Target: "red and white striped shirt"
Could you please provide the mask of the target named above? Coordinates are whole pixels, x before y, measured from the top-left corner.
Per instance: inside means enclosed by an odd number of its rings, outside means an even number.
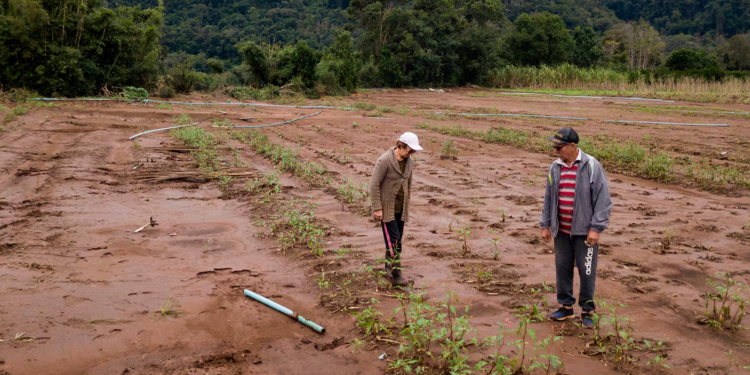
[[[559,186],[558,207],[559,231],[566,234],[571,234],[573,217],[575,196],[576,180],[581,154],[579,149],[578,157],[569,168],[560,158],[557,162],[561,165],[561,174]]]

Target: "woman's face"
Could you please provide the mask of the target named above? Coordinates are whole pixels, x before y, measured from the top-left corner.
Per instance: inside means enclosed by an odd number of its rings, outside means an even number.
[[[400,149],[398,148],[395,149],[396,154],[398,155],[401,160],[408,158],[411,154],[417,152],[413,150],[408,146],[405,147]]]

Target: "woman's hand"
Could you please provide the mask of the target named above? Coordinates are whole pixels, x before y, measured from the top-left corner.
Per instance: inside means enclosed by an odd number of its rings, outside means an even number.
[[[376,221],[382,221],[383,217],[383,212],[382,210],[378,210],[373,212],[373,216]]]

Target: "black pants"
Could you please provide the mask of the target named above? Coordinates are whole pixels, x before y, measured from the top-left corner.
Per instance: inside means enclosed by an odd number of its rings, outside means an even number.
[[[573,236],[559,232],[555,240],[555,251],[557,294],[559,304],[571,307],[576,301],[573,292],[574,268],[577,264],[580,281],[579,306],[586,312],[595,310],[594,298],[596,277],[598,246],[589,246],[585,243],[587,236]]]
[[[383,234],[386,247],[386,251],[390,253],[391,257],[395,258],[401,251],[401,242],[404,230],[404,221],[402,221],[402,213],[395,213],[395,220],[388,222],[381,222],[381,227],[383,231]]]

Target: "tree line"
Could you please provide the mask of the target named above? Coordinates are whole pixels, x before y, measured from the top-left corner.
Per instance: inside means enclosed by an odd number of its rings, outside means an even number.
[[[567,63],[582,68],[598,66],[621,72],[645,72],[654,79],[672,79],[684,75],[701,76],[707,79],[722,79],[727,74],[744,77],[743,71],[750,69],[750,44],[747,35],[739,33],[726,40],[718,35],[708,42],[695,36],[665,36],[656,25],[642,19],[620,22],[615,14],[627,14],[624,0],[620,0],[614,11],[595,0],[572,0],[558,3],[519,0],[284,0],[281,3],[260,0],[218,1],[186,1],[182,9],[171,14],[186,14],[184,22],[166,21],[170,17],[163,0],[140,1],[153,7],[143,8],[121,0],[109,8],[99,0],[0,0],[0,83],[4,88],[24,87],[46,95],[91,95],[127,86],[143,87],[163,97],[193,90],[227,89],[234,97],[271,98],[287,91],[313,96],[348,93],[359,87],[488,85],[504,66],[555,66]],[[724,19],[723,29],[748,30],[742,22]],[[269,32],[281,28],[289,34],[279,40],[265,38]],[[698,13],[721,8],[719,5],[741,3],[746,0],[714,1],[719,8],[702,7]],[[335,12],[340,27],[320,23]],[[578,7],[589,12],[574,16],[564,11]],[[269,27],[249,30],[253,18]],[[202,25],[199,31],[179,28],[187,24]],[[513,22],[507,16],[523,8],[531,12],[514,15]],[[213,12],[214,9],[234,9],[228,14]],[[306,7],[316,10],[308,14],[296,11]],[[201,51],[201,43],[209,43],[213,47]],[[228,27],[235,31],[222,34]]]

